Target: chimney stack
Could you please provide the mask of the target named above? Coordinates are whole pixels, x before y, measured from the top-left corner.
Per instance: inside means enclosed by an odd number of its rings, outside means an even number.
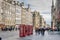
[[[20,5],[21,7],[24,6],[24,2],[21,2]]]

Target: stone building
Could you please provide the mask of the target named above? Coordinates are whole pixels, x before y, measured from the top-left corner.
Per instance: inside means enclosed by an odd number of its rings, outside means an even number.
[[[4,25],[3,29],[5,27],[10,28],[11,27],[15,27],[16,25],[25,24],[26,26],[29,25],[33,26],[33,23],[32,18],[33,20],[32,15],[30,6],[29,4],[27,9],[26,7],[25,9],[23,1],[22,3],[19,3],[19,1],[13,0],[12,0],[3,0],[0,4],[1,4],[0,8],[1,6],[0,12],[2,9],[2,13],[1,11],[0,16],[1,14],[0,19],[0,25],[4,24]]]
[[[56,7],[55,5],[56,9],[56,25],[59,30],[60,28],[60,0],[56,0]]]
[[[40,15],[40,27],[42,27],[42,15]]]
[[[52,15],[51,13],[52,18],[51,27],[54,29],[56,26],[59,30],[60,28],[60,0],[56,0],[56,2],[54,6],[54,1],[52,0],[52,7],[51,11]]]
[[[31,9],[28,4],[28,8],[26,8],[23,6],[22,5],[21,14],[21,24],[24,25],[28,26],[29,25],[33,26],[33,22],[32,19],[33,21],[32,16]]]
[[[33,17],[33,24],[34,28],[40,28],[40,16],[39,12],[35,11],[33,13],[32,11]]]
[[[3,0],[0,0],[0,28],[4,26],[3,18],[3,14],[2,5]]]
[[[21,23],[21,4],[20,6],[21,2],[20,4],[18,0],[17,2],[16,9],[16,28],[18,28]]]
[[[56,8],[54,4],[54,1],[52,0],[51,12],[51,16],[52,20],[51,21],[51,27],[53,30],[56,26]]]
[[[3,16],[3,20],[5,27],[9,28],[13,26],[14,27],[15,27],[15,23],[16,19],[15,21],[16,15],[16,4],[14,0],[3,0],[2,4]]]
[[[42,28],[46,27],[46,22],[42,16],[41,14],[40,17],[40,27]]]
[[[45,21],[43,17],[42,19],[42,28],[46,27],[45,26]]]

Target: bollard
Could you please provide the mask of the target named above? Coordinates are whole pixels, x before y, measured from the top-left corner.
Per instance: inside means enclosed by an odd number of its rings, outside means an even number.
[[[1,36],[0,39],[1,40],[2,40]]]

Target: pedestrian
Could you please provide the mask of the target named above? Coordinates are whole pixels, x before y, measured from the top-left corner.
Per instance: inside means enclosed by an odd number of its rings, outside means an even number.
[[[17,26],[16,29],[17,31]]]
[[[38,33],[38,29],[35,29],[35,33],[37,34]]]
[[[1,36],[0,39],[1,40],[2,40]]]
[[[39,35],[41,30],[39,29],[38,29],[38,33]]]
[[[12,30],[10,27],[9,29],[10,33]]]
[[[41,35],[44,35],[45,33],[45,29],[43,27],[41,30]]]

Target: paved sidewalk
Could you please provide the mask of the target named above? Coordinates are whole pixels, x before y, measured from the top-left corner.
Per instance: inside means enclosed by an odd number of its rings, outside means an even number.
[[[9,31],[0,33],[0,35],[3,39],[1,40],[60,40],[60,34],[56,34],[59,32],[50,32],[46,31],[44,36],[43,36],[40,34],[41,35],[37,34],[36,36],[35,32],[33,32],[34,34],[29,36],[23,37],[19,37],[19,31],[14,31],[8,32]],[[2,35],[3,35],[3,36],[2,37]]]
[[[3,39],[2,40],[33,40],[33,35],[27,36],[26,37],[19,37],[19,31],[11,31],[11,32],[9,32],[9,31],[5,32],[5,34],[3,32],[1,33],[2,35],[1,35]],[[33,32],[35,32],[33,31]],[[3,34],[2,33],[3,33]],[[10,34],[9,34],[10,33]],[[35,33],[34,33],[35,34]],[[2,35],[3,35],[3,36]]]

